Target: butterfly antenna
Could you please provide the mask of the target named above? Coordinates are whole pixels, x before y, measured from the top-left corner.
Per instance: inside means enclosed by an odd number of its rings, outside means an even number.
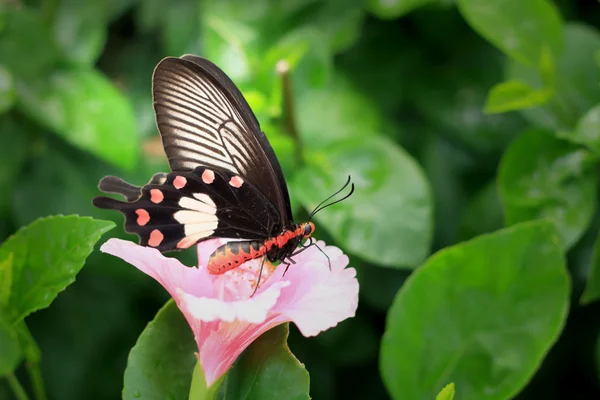
[[[330,200],[345,189],[350,183],[351,178],[349,175],[347,182],[343,186],[343,187],[320,203],[315,208],[311,213],[309,217],[309,222],[315,214],[323,209],[343,201],[352,195],[354,191],[354,183],[352,183],[350,192],[347,195],[340,199],[328,204],[324,204]]]

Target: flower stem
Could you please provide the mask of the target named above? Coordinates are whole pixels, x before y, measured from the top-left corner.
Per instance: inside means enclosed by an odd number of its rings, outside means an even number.
[[[9,385],[17,400],[29,400],[29,398],[23,387],[14,374],[14,373],[11,372],[6,375],[6,378]]]
[[[43,379],[42,377],[39,363],[27,363],[26,366],[33,388],[34,394],[36,400],[47,400],[47,396],[45,390]]]
[[[285,60],[281,60],[276,64],[276,69],[282,80],[283,92],[283,112],[285,128],[288,134],[291,136],[295,143],[296,147],[296,160],[301,167],[304,163],[301,138],[298,132],[295,116],[295,109],[293,91],[290,76],[290,70],[289,65]]]

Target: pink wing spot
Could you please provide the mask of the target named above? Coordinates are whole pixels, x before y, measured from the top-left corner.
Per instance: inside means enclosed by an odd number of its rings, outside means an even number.
[[[202,177],[202,179],[205,184],[210,184],[214,182],[215,176],[213,171],[208,169],[207,169],[203,172]]]
[[[244,182],[243,179],[238,176],[234,176],[230,179],[229,183],[232,187],[239,188],[241,187]]]
[[[150,220],[150,216],[148,212],[146,210],[142,209],[138,209],[135,211],[138,216],[137,223],[138,225],[143,226],[147,224]]]
[[[159,189],[151,189],[150,191],[151,199],[150,199],[153,203],[157,204],[161,203],[164,199],[164,195],[163,194]]]
[[[187,181],[188,180],[184,177],[182,176],[178,176],[174,179],[173,184],[173,185],[176,189],[180,189],[182,188],[186,185]]]
[[[177,248],[184,249],[186,249],[193,245],[195,242],[196,241],[189,237],[185,237],[177,243]]]
[[[164,239],[164,236],[157,228],[150,233],[150,237],[148,241],[149,246],[155,247],[159,246],[163,239]]]

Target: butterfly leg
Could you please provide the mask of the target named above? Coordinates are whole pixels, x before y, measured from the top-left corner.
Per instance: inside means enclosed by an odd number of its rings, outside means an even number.
[[[263,256],[260,268],[256,286],[253,292],[250,297],[253,297],[254,295],[257,291],[260,284],[260,282],[262,275],[263,270],[265,262],[267,257],[265,256]]]
[[[292,262],[291,257],[295,256],[308,249],[309,247],[314,246],[327,258],[328,262],[329,269],[331,272],[331,262],[329,256],[319,247],[317,243],[312,241],[312,237],[310,238],[309,239],[310,243],[309,244],[305,246],[303,244],[302,248],[292,253],[288,258],[289,258]]]

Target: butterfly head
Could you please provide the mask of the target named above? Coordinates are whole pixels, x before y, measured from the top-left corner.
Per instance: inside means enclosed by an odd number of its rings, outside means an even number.
[[[307,239],[311,237],[315,230],[315,226],[312,222],[308,222],[303,224],[303,235],[305,239]]]

